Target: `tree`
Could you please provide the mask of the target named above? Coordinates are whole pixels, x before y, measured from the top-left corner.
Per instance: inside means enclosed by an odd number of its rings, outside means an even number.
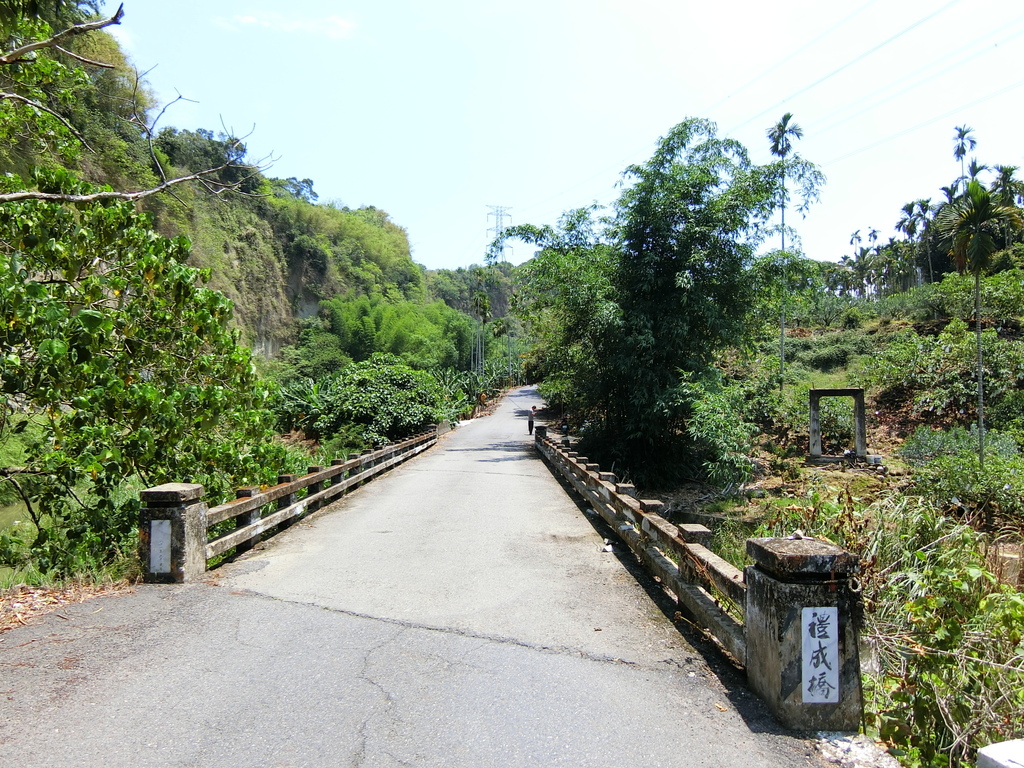
[[[513,309],[525,324],[532,342],[525,364],[533,379],[542,381],[545,395],[552,404],[580,416],[603,415],[612,404],[607,365],[619,346],[621,318],[612,283],[616,252],[594,216],[598,209],[592,206],[567,212],[561,216],[557,228],[548,226],[516,225],[504,230],[502,237],[514,237],[539,248],[535,257],[517,268],[517,290]]]
[[[990,187],[990,191],[996,198],[998,203],[1003,206],[1014,207],[1024,201],[1024,182],[1014,177],[1019,167],[1011,165],[996,165],[992,168],[997,174]],[[1011,245],[1010,231],[1008,227],[1004,227],[1003,247],[1008,249]]]
[[[89,185],[53,165],[89,148],[80,130],[59,110],[88,79],[85,68],[106,66],[74,53],[72,42],[120,21],[123,9],[106,19],[82,22],[55,33],[35,16],[52,7],[60,20],[90,3],[21,3],[22,12],[0,14],[0,23],[16,47],[0,55],[0,143],[7,149],[27,143],[31,155],[45,159],[25,178],[9,173],[0,178],[0,359],[0,443],[19,442],[24,456],[22,466],[0,468],[0,484],[15,489],[25,504],[35,529],[0,536],[0,562],[17,565],[28,549],[38,569],[58,575],[100,568],[114,556],[133,550],[138,501],[130,488],[186,479],[204,484],[213,498],[224,498],[236,484],[268,481],[285,466],[284,449],[270,440],[271,415],[265,407],[269,392],[256,378],[249,351],[240,347],[230,325],[232,307],[227,298],[202,286],[209,275],[187,266],[190,243],[157,235],[149,217],[136,211],[133,202],[189,181],[204,182],[215,193],[237,189],[237,183],[218,181],[218,174],[243,166],[241,154],[233,153],[229,162],[133,192]],[[143,124],[132,129],[152,135]]]
[[[925,220],[924,215],[918,204],[925,201],[910,201],[901,208],[902,214],[895,228],[907,235],[907,241],[910,246],[913,262],[916,266],[920,242],[917,238],[918,233],[923,231]],[[929,283],[933,280],[929,261]]]
[[[954,146],[954,157],[960,162],[961,168],[961,175],[957,182],[958,187],[961,183],[966,184],[967,177],[964,165],[964,161],[967,154],[975,149],[977,144],[976,140],[973,136],[973,128],[965,125],[955,127]]]
[[[153,233],[150,220],[124,201],[95,201],[71,205],[42,199],[5,204],[0,211],[0,314],[7,320],[0,327],[0,442],[21,434],[26,442],[26,464],[6,476],[19,484],[37,529],[32,545],[40,569],[64,572],[90,564],[99,565],[114,554],[131,549],[138,499],[123,494],[124,483],[151,485],[189,478],[206,486],[215,497],[238,484],[266,481],[270,456],[280,457],[269,440],[270,415],[262,407],[268,394],[257,381],[248,350],[237,346],[237,334],[228,329],[232,307],[223,296],[202,287],[203,274],[185,265],[189,246],[185,239],[169,240]],[[39,172],[38,188],[87,197],[93,189],[62,172]]]
[[[120,23],[124,15],[123,6],[107,19],[81,21],[54,34],[44,22],[30,20],[41,15],[39,8],[57,9],[56,18],[80,18],[80,13],[72,13],[69,9],[92,8],[94,4],[86,2],[60,2],[45,4],[16,1],[7,5],[21,12],[0,15],[6,33],[19,44],[0,55],[0,144],[16,144],[28,138],[37,153],[52,153],[65,160],[76,156],[80,148],[90,148],[81,132],[61,112],[60,105],[74,101],[75,92],[88,82],[85,68],[114,68],[111,64],[87,59],[64,47],[87,35]],[[106,199],[137,201],[171,189],[183,183],[196,182],[215,194],[238,190],[248,180],[258,174],[260,167],[244,163],[244,146],[239,138],[227,137],[223,140],[227,150],[222,163],[196,169],[187,175],[169,178],[152,144],[155,140],[154,130],[137,107],[132,113],[131,123],[151,141],[151,157],[161,182],[145,189],[125,191],[106,188],[94,189],[87,194],[46,191],[19,184],[0,193],[0,203],[31,199],[86,203]]]
[[[1019,230],[1022,224],[1021,211],[1015,207],[1000,204],[977,180],[970,180],[963,196],[943,210],[940,224],[941,230],[948,244],[948,250],[960,272],[970,271],[974,276],[975,312],[977,343],[977,394],[979,449],[979,465],[984,469],[984,400],[982,342],[982,325],[980,299],[980,277],[988,267],[991,255],[998,249],[995,238],[1002,226]]]
[[[786,159],[792,150],[792,140],[802,138],[804,132],[797,124],[791,123],[792,113],[786,112],[778,123],[768,130],[767,135],[771,143],[770,150],[773,155],[781,159],[781,187],[779,195],[779,203],[781,218],[780,234],[781,240],[780,250],[785,258],[785,217],[788,199],[786,187]],[[780,306],[780,367],[779,371],[780,389],[784,388],[785,348],[786,307],[786,297],[784,292]],[[785,271],[783,268],[782,278],[785,284]]]
[[[660,143],[653,157],[645,165],[627,168],[626,177],[636,180],[620,197],[612,230],[617,252],[613,284],[621,315],[622,332],[608,370],[612,399],[605,425],[624,461],[649,477],[671,472],[683,446],[680,441],[692,403],[680,388],[684,378],[710,375],[714,355],[725,346],[743,346],[751,329],[752,286],[746,271],[778,199],[783,164],[752,165],[745,149],[736,141],[718,138],[713,122],[691,118],[676,126]]]

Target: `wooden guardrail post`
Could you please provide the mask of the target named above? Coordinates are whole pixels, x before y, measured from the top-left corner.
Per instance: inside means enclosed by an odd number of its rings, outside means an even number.
[[[235,526],[236,530],[242,528],[258,523],[262,515],[262,508],[256,506],[256,508],[240,515],[235,518]],[[247,540],[236,545],[235,550],[238,553],[251,550],[261,540],[258,534]],[[236,498],[249,498],[255,495],[260,491],[259,486],[252,486],[236,489]]]
[[[205,492],[202,485],[183,483],[168,483],[144,490],[140,494],[142,505],[139,524],[139,552],[144,581],[160,583],[180,583],[200,579],[206,572],[206,558],[205,551],[207,534],[206,515],[207,508],[203,498]]]
[[[290,493],[280,497],[277,502],[277,509],[282,510],[291,506],[297,502],[296,493]],[[297,478],[296,474],[280,474],[277,479],[278,484],[294,483]],[[288,518],[280,523],[280,529],[288,528],[294,522],[294,518]]]
[[[745,627],[748,681],[784,726],[797,730],[857,731],[861,722],[862,702],[858,648],[859,596],[852,583],[859,566],[857,557],[835,545],[808,538],[769,538],[747,540],[747,551],[756,564],[745,568],[746,592]]]
[[[321,492],[324,488],[323,481],[311,484],[308,488],[308,496],[312,496]],[[315,500],[310,502],[307,508],[307,513],[313,512],[320,509],[322,505],[321,500]],[[312,474],[324,471],[325,467],[317,465],[307,467],[307,473]]]

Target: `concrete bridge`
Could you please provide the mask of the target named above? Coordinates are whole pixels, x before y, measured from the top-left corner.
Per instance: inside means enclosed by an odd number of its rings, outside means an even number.
[[[790,767],[826,764],[808,740],[781,728],[722,654],[680,620],[674,604],[598,517],[574,501],[539,456],[527,434],[525,412],[541,401],[529,387],[513,393],[494,414],[444,436],[439,444],[301,521],[276,538],[189,584],[141,585],[130,595],[82,603],[0,637],[0,767],[243,766],[585,766]]]

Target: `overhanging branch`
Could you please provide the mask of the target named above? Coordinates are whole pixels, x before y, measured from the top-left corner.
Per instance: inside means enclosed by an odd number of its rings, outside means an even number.
[[[80,133],[68,120],[52,109],[38,102],[14,93],[6,92],[0,92],[0,100],[4,99],[18,102],[46,113],[55,118],[85,146],[89,151],[93,151],[85,139]]]
[[[66,40],[76,36],[104,28],[108,26],[120,24],[124,14],[122,3],[113,16],[106,19],[83,23],[75,25],[47,39],[30,43],[0,55],[0,65],[8,65],[19,61],[29,54],[37,50],[57,47]]]
[[[201,182],[210,193],[218,195],[225,191],[235,190],[240,182],[224,183],[211,177],[225,169],[243,167],[252,169],[252,176],[259,172],[258,166],[241,166],[229,162],[216,167],[185,176],[170,179],[152,188],[133,192],[106,190],[87,194],[49,193],[36,190],[23,190],[0,194],[0,203],[28,200],[40,200],[71,203],[85,203],[111,199],[115,200],[136,201],[165,191],[180,184],[188,182]]]

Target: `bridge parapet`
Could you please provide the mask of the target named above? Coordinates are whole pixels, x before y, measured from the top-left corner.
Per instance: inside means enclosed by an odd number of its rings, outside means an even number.
[[[800,730],[858,731],[860,722],[861,698],[858,638],[859,595],[853,587],[858,561],[854,555],[828,543],[809,539],[748,539],[748,553],[755,562],[743,572],[710,550],[711,531],[703,525],[674,525],[663,517],[663,501],[634,499],[635,489],[616,483],[615,477],[542,433],[534,439],[539,452],[616,532],[643,564],[676,598],[678,604],[746,670],[752,686],[784,726]]]
[[[201,578],[206,571],[208,561],[233,549],[238,553],[252,548],[267,531],[284,528],[328,502],[433,446],[437,442],[438,429],[433,428],[406,440],[332,462],[330,467],[312,466],[304,476],[280,475],[277,484],[262,490],[255,487],[238,489],[235,500],[208,509],[203,498],[206,490],[199,484],[169,483],[141,491],[139,552],[145,581],[161,583],[186,582]],[[229,520],[235,520],[235,527],[225,532],[222,525],[211,540],[210,529]]]

